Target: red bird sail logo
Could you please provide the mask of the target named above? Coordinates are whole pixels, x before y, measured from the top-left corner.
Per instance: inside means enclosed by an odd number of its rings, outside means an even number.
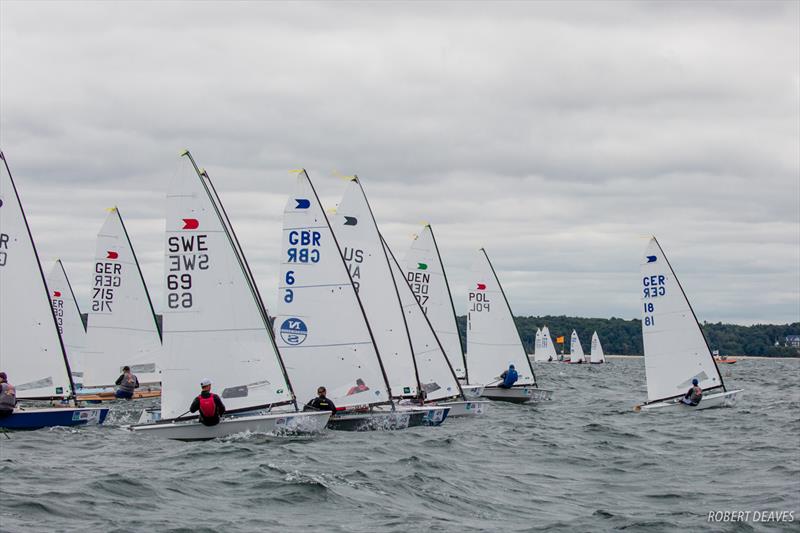
[[[482,283],[477,283],[477,290],[484,290],[486,289],[486,285]]]
[[[186,230],[190,230],[197,229],[199,226],[199,221],[196,219],[185,218],[183,219],[184,225],[182,229]]]
[[[118,257],[118,253],[114,251],[107,251],[107,259],[117,259]]]
[[[61,297],[61,292],[59,291],[53,291],[53,296],[56,297]]]

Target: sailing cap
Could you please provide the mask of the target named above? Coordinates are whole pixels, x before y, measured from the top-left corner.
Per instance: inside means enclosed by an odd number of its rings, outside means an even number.
[[[693,386],[694,385],[698,385],[699,382],[698,381],[695,377],[692,381]]]
[[[211,379],[205,378],[201,380],[200,385],[204,387],[205,386],[210,386],[212,383]]]
[[[7,374],[4,372],[0,372],[0,379],[7,380]]]

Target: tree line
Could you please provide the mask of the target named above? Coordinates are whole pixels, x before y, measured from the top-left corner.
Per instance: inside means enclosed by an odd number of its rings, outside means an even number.
[[[605,354],[624,355],[643,355],[641,324],[641,319],[626,320],[619,318],[589,318],[558,316],[528,316],[515,318],[515,322],[526,351],[531,355],[534,351],[536,329],[545,326],[549,328],[553,342],[560,336],[564,337],[564,352],[569,353],[569,343],[572,330],[576,330],[586,353],[590,352],[592,332],[597,331]],[[721,355],[737,356],[800,357],[800,349],[784,346],[785,338],[790,335],[800,335],[800,322],[779,325],[763,324],[748,326],[729,324],[704,322],[701,327],[711,350],[718,350]],[[466,316],[460,316],[457,320],[462,339],[462,345],[466,347]],[[561,352],[561,344],[555,344],[557,351]]]

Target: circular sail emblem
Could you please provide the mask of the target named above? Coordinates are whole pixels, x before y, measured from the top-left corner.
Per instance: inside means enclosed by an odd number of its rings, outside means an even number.
[[[288,345],[299,345],[307,338],[307,325],[300,318],[287,318],[282,324],[280,330],[281,337]]]

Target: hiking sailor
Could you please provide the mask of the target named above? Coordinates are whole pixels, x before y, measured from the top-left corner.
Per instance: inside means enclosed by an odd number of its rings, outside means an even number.
[[[190,409],[192,413],[199,411],[199,421],[206,426],[212,426],[217,425],[220,421],[220,417],[227,411],[219,396],[211,392],[212,381],[206,378],[201,381],[201,393],[192,402]]]

